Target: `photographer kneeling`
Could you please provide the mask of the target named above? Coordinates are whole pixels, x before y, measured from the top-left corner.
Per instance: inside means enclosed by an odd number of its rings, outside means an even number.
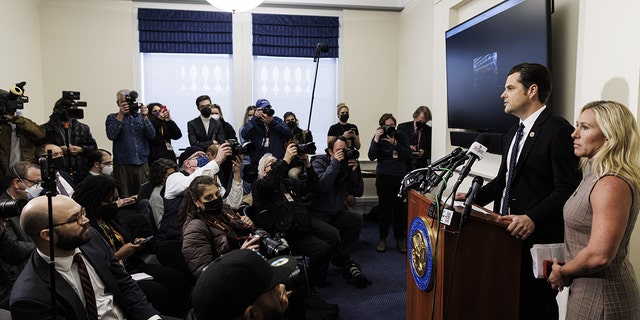
[[[310,217],[307,206],[309,201],[309,195],[314,192],[318,184],[318,177],[312,167],[307,154],[299,154],[297,144],[288,144],[283,160],[278,160],[270,154],[266,154],[259,160],[258,171],[259,178],[252,185],[253,203],[257,210],[252,218],[258,228],[263,228],[273,235],[282,233],[289,244],[293,253],[307,256],[310,260],[308,269],[310,286],[326,286],[328,268],[331,257],[331,248],[328,243],[310,233]],[[297,157],[302,161],[305,169],[298,179],[292,179],[288,175],[289,164]]]

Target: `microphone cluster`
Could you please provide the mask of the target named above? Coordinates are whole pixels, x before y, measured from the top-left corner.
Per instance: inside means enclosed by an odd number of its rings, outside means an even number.
[[[428,192],[433,188],[440,184],[444,177],[466,162],[459,176],[454,191],[469,173],[474,162],[482,159],[490,141],[487,135],[480,134],[465,153],[462,148],[458,147],[447,155],[433,162],[428,166],[424,168],[419,168],[412,171],[403,178],[398,195],[401,198],[405,197],[408,189],[414,189],[420,192]]]

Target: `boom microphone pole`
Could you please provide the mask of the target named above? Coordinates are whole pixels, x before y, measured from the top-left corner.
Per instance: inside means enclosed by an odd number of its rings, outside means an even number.
[[[316,85],[318,70],[320,59],[320,52],[324,52],[325,53],[329,51],[329,47],[327,43],[321,42],[320,42],[316,44],[315,49],[315,53],[313,61],[314,62],[316,63],[316,67],[313,85],[311,99],[309,117],[308,121],[307,130],[310,130],[310,125],[312,114],[313,105]]]

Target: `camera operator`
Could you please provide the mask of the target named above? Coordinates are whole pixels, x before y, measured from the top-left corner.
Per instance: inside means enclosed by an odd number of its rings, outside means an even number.
[[[407,161],[411,159],[412,153],[405,135],[395,130],[396,120],[391,113],[384,113],[379,120],[379,125],[371,142],[367,158],[372,161],[377,160],[376,175],[376,186],[380,209],[379,235],[380,240],[375,249],[379,252],[386,252],[386,241],[389,231],[389,224],[392,223],[394,236],[396,240],[397,249],[402,253],[406,253],[407,249],[406,237],[407,209],[402,199],[396,196],[402,180],[407,171]]]
[[[431,154],[431,147],[432,129],[429,123],[432,119],[432,115],[430,109],[426,106],[420,106],[413,112],[413,121],[410,121],[398,124],[397,129],[398,131],[403,133],[409,140],[410,146],[412,153],[412,157],[410,161],[408,161],[408,170],[411,171],[418,168],[423,168],[430,164]]]
[[[299,127],[299,123],[296,115],[292,112],[289,111],[284,114],[284,120],[286,124],[291,130],[291,138],[288,142],[301,145],[308,151],[313,151],[311,152],[305,152],[311,154],[315,154],[316,149],[312,134],[310,130],[304,130]],[[290,164],[289,176],[293,178],[297,178],[302,171],[303,163],[297,159],[293,159],[295,160]]]
[[[106,130],[108,139],[113,141],[113,160],[114,166],[113,177],[121,183],[123,197],[127,197],[135,194],[143,183],[147,181],[149,168],[148,159],[150,153],[149,146],[149,142],[155,138],[156,134],[155,130],[147,115],[148,108],[136,102],[137,92],[123,89],[117,92],[117,104],[119,108],[118,113],[109,114],[106,119]]]
[[[21,115],[21,106],[17,108],[9,106],[21,97],[23,93],[24,82],[11,87],[10,92],[0,89],[0,156],[2,163],[1,168],[7,168],[19,161],[28,161],[34,163],[38,161],[35,156],[36,145],[40,144],[45,135],[44,130],[31,120]],[[4,170],[0,170],[0,178],[5,176]]]
[[[20,212],[28,197],[25,189],[31,190],[40,180],[40,171],[38,166],[30,162],[20,161],[8,168],[7,176],[6,191],[0,195],[0,202],[3,208],[0,212],[0,243],[0,309],[8,309],[9,305],[9,296],[14,283],[23,268],[31,252],[35,246],[20,226],[19,221]],[[40,190],[34,192],[39,194]]]
[[[182,253],[192,275],[197,279],[204,269],[208,265],[217,257],[232,250],[249,248],[255,250],[259,249],[259,237],[249,237],[254,225],[250,218],[246,216],[242,216],[235,212],[227,205],[223,203],[219,185],[213,177],[207,176],[199,176],[194,179],[185,193],[178,218],[178,224],[182,229]]]
[[[271,153],[275,158],[280,158],[284,157],[286,144],[291,136],[291,131],[281,118],[274,116],[275,112],[267,99],[260,99],[256,101],[256,109],[254,115],[241,130],[241,135],[244,140],[253,142],[256,147],[256,152],[250,156],[250,161],[255,164],[261,159],[264,154]]]
[[[253,219],[257,227],[265,229],[273,235],[283,233],[293,252],[307,256],[310,260],[309,268],[310,282],[312,286],[326,286],[328,266],[331,258],[331,249],[329,244],[311,233],[311,222],[308,207],[309,197],[316,189],[318,185],[318,177],[312,167],[307,154],[298,154],[297,147],[293,144],[288,144],[283,160],[279,160],[270,154],[266,154],[260,159],[258,167],[259,178],[254,182],[252,187],[253,203],[255,210]],[[304,165],[305,169],[304,175],[297,179],[290,178],[287,174],[290,163],[296,158],[300,159]]]
[[[150,152],[148,163],[152,164],[157,160],[161,158],[168,159],[176,162],[177,160],[173,147],[171,144],[171,140],[177,140],[182,137],[182,133],[179,127],[171,118],[170,113],[166,106],[159,103],[150,103],[147,107],[150,112],[149,118],[154,127],[156,134],[155,138],[149,142]]]
[[[74,112],[69,112],[77,109],[75,101],[61,98],[54,105],[53,111],[49,118],[49,121],[41,126],[45,131],[45,143],[54,144],[61,148],[66,162],[66,168],[62,170],[69,173],[73,178],[75,183],[80,182],[87,174],[89,170],[89,165],[86,157],[92,151],[97,149],[97,144],[90,131],[89,126],[81,122],[76,118]]]
[[[232,146],[232,153],[230,157],[226,159],[223,163],[231,162],[232,169],[232,173],[231,181],[220,172],[216,174],[218,185],[223,186],[223,190],[227,190],[226,194],[223,194],[224,203],[229,205],[234,210],[238,210],[242,204],[243,198],[243,182],[241,177],[242,163],[242,153],[234,152]],[[212,161],[216,158],[220,145],[213,144],[207,148],[206,153],[208,160]]]
[[[359,154],[357,150],[347,147],[347,138],[339,135],[328,143],[327,154],[315,156],[312,161],[313,167],[319,178],[319,184],[318,189],[313,196],[313,200],[309,206],[312,218],[312,233],[327,242],[333,250],[332,264],[343,269],[343,277],[360,289],[372,284],[363,274],[359,265],[350,259],[350,254],[357,246],[359,240],[363,219],[361,215],[352,211],[344,210],[344,202],[347,195],[362,196],[364,188],[364,182],[358,160]]]

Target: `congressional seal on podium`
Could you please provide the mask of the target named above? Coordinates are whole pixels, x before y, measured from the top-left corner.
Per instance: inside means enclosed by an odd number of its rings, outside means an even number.
[[[432,287],[433,259],[432,243],[434,243],[435,233],[429,225],[424,217],[415,217],[412,221],[410,226],[408,244],[411,269],[414,281],[419,288],[424,291],[429,291]]]

